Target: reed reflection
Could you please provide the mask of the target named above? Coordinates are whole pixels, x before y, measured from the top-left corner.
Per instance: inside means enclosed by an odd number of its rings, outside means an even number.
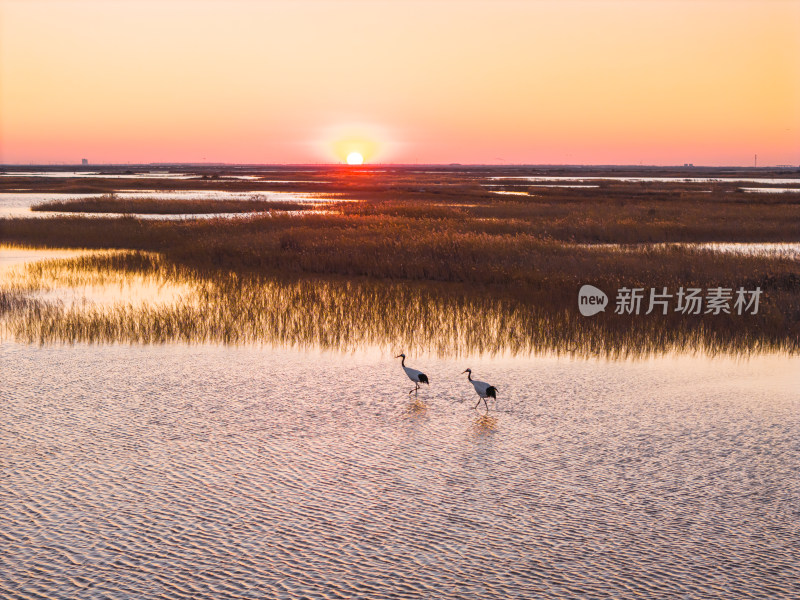
[[[473,432],[477,435],[487,435],[496,431],[498,426],[498,419],[487,414],[483,414],[476,417],[473,422]]]
[[[412,417],[421,417],[426,415],[428,410],[428,405],[424,401],[417,398],[412,400],[408,402],[405,408],[405,415]]]

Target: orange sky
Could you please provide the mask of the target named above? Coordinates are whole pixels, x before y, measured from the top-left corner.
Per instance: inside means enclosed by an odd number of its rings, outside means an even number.
[[[800,1],[763,0],[741,1],[663,0],[371,1],[0,0],[0,163],[77,162],[84,156],[95,162],[194,162],[298,163],[342,161],[349,151],[362,151],[368,162],[433,163],[752,164],[756,152],[761,164],[800,164]]]

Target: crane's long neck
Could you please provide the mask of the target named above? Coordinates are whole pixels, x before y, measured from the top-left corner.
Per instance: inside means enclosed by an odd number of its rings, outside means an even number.
[[[468,371],[468,380],[471,381],[472,381],[471,375],[472,375],[471,371]]]
[[[402,356],[401,359],[401,366],[404,367],[405,367],[405,363],[404,365],[405,360],[405,356]]]

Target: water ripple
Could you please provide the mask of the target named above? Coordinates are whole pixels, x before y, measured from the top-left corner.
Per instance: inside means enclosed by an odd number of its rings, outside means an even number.
[[[12,598],[570,598],[795,598],[800,574],[800,522],[798,358],[765,356],[748,361],[668,358],[642,362],[499,359],[482,362],[481,374],[505,385],[497,409],[484,416],[471,409],[474,392],[460,376],[461,362],[419,358],[434,383],[411,401],[399,366],[389,357],[210,346],[55,346],[40,348],[7,342],[0,344],[0,503],[0,596]]]

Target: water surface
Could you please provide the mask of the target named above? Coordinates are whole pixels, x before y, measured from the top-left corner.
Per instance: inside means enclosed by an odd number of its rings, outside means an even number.
[[[52,178],[78,178],[119,179],[178,179],[182,180],[189,179],[199,179],[202,175],[190,173],[181,173],[157,171],[146,172],[116,173],[107,173],[96,171],[37,171],[21,172],[10,171],[0,173],[0,177],[22,177],[29,178],[33,177]]]
[[[4,542],[0,591],[5,597],[149,598],[511,598],[794,598],[800,573],[799,513],[800,364],[796,358],[765,356],[745,361],[680,357],[638,362],[549,359],[446,360],[411,356],[411,364],[428,372],[431,382],[416,405],[408,397],[409,382],[391,356],[365,351],[352,355],[250,347],[188,346],[32,346],[0,342],[0,397],[5,413],[0,425],[0,537]],[[500,401],[485,419],[470,408],[476,396],[460,372],[467,366],[499,388]]]
[[[158,271],[122,275],[109,265],[126,252],[68,254],[4,248],[3,285],[30,290],[33,299],[69,313],[111,315],[104,327],[132,313],[143,328],[148,314],[170,314],[185,292],[224,312],[233,310],[214,294],[254,292],[242,306],[259,330],[280,334],[235,346],[200,342],[149,344],[27,344],[0,338],[0,538],[3,547],[0,596],[11,598],[477,598],[795,598],[800,571],[800,355],[754,354],[748,358],[679,353],[638,361],[511,355],[525,315],[509,316],[500,305],[480,306],[449,322],[456,305],[406,289],[363,288],[344,283],[262,282],[251,289],[240,282],[164,281]],[[488,414],[472,409],[477,397],[462,372],[467,367],[500,390]],[[402,351],[431,379],[416,399],[395,355]],[[414,323],[422,310],[432,325],[450,347],[441,352]],[[477,353],[488,329],[470,328],[475,313],[490,324],[498,353]],[[393,348],[371,343],[390,334],[397,340]],[[22,265],[46,257],[63,261]]]
[[[751,188],[742,188],[742,191],[749,193],[800,193],[800,188],[765,188],[761,187]]]
[[[722,183],[728,182],[733,183],[778,184],[797,184],[800,180],[799,178],[753,178],[731,177],[648,177],[626,176],[590,176],[498,176],[486,177],[490,180],[521,180],[535,182],[564,181],[584,182],[601,181],[632,182],[694,183],[711,183],[715,182]]]
[[[596,249],[600,250],[611,248],[627,252],[638,252],[656,248],[666,248],[670,247],[703,250],[724,254],[734,254],[746,256],[758,256],[796,260],[800,260],[800,243],[785,242],[672,242],[670,243],[646,243],[624,244],[611,243],[581,244],[575,244],[576,247],[587,249]]]

